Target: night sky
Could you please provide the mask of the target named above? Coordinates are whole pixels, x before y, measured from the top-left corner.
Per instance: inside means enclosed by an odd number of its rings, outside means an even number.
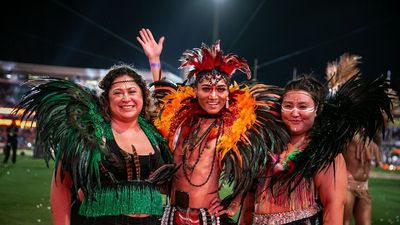
[[[373,78],[390,70],[394,83],[400,83],[399,75],[400,71],[400,36],[398,31],[400,27],[400,13],[396,1],[374,0],[323,1],[311,0],[179,0],[114,1],[97,0],[75,1],[14,1],[2,6],[1,22],[0,60],[65,66],[99,68],[108,68],[115,63],[122,62],[133,64],[138,68],[148,68],[148,63],[136,39],[139,29],[145,27],[151,29],[156,37],[166,36],[162,57],[164,69],[178,74],[179,58],[184,50],[199,47],[203,42],[211,46],[214,36],[221,40],[221,47],[225,53],[233,52],[247,59],[252,69],[256,58],[260,67],[257,72],[259,80],[272,84],[283,85],[292,78],[294,68],[300,73],[312,73],[322,80],[327,62],[337,59],[341,54],[348,52],[362,56],[362,71],[364,75]],[[237,74],[236,78],[240,80],[244,78],[244,74]]]

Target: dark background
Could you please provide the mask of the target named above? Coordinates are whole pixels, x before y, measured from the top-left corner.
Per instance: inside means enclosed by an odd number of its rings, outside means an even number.
[[[319,1],[315,0],[173,0],[120,1],[90,0],[84,1],[38,0],[36,1],[15,1],[2,3],[1,16],[0,60],[53,65],[96,68],[107,68],[118,62],[132,63],[139,68],[148,68],[148,63],[136,39],[139,29],[145,27],[150,28],[157,39],[163,34],[166,38],[162,57],[164,69],[178,74],[179,58],[184,50],[200,46],[202,42],[212,45],[214,35],[221,39],[221,47],[226,53],[233,52],[247,59],[252,69],[256,58],[260,67],[257,72],[259,80],[278,85],[284,85],[292,76],[295,67],[298,73],[312,73],[323,79],[326,64],[346,52],[358,54],[363,57],[361,67],[364,75],[373,78],[391,71],[391,79],[398,84],[400,68],[398,55],[400,51],[399,18],[400,13],[396,1],[378,0]],[[236,75],[237,79],[243,79],[245,75]]]

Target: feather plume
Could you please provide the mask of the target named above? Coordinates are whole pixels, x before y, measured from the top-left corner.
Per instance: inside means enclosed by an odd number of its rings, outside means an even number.
[[[352,77],[359,74],[359,68],[357,67],[360,62],[362,56],[347,54],[349,53],[346,53],[342,55],[338,61],[336,61],[328,63],[326,70],[326,80],[328,81],[328,85],[329,89],[334,90],[334,91],[338,89],[338,87]]]
[[[25,94],[18,106],[17,111],[22,110],[22,120],[25,120],[32,116],[37,122],[37,127],[36,144],[38,148],[42,148],[45,152],[47,161],[52,158],[56,159],[55,170],[57,175],[57,170],[60,164],[62,171],[69,171],[77,188],[79,180],[84,185],[84,189],[90,193],[93,187],[100,182],[99,177],[99,164],[101,157],[101,152],[107,151],[105,141],[102,137],[104,136],[104,130],[102,126],[104,122],[100,112],[98,98],[94,92],[70,81],[53,78],[41,80],[41,84],[34,87]],[[95,176],[95,180],[89,179]]]
[[[191,50],[186,50],[180,60],[182,62],[180,68],[188,68],[189,71],[186,78],[190,79],[197,76],[201,72],[206,71],[210,71],[216,69],[222,72],[231,77],[236,70],[238,70],[246,74],[248,79],[252,78],[251,77],[251,72],[246,60],[245,59],[234,54],[223,55],[223,52],[220,48],[220,41],[218,40],[213,44],[211,48],[203,43],[201,48],[195,48]]]
[[[231,126],[224,129],[224,136],[228,137],[229,141],[222,142],[223,138],[217,148],[218,152],[225,148],[221,164],[224,169],[222,179],[228,184],[232,186],[233,192],[221,202],[226,208],[236,196],[246,193],[252,185],[260,168],[264,168],[269,162],[269,154],[283,151],[289,139],[289,135],[284,124],[280,119],[280,97],[283,91],[276,86],[260,84],[255,84],[248,87],[244,86],[239,87],[234,85],[230,88],[230,95],[233,100],[233,105],[229,108],[235,107],[235,101],[238,109],[237,113],[238,117]]]

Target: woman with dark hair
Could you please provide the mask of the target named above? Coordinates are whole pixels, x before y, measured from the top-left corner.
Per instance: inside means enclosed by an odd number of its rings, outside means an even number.
[[[159,185],[169,180],[169,172],[173,170],[174,166],[170,164],[172,158],[169,153],[165,140],[148,121],[150,104],[149,93],[144,80],[129,65],[117,65],[112,67],[98,86],[103,90],[99,98],[90,91],[68,81],[57,80],[40,85],[29,92],[19,106],[28,109],[25,115],[35,110],[38,127],[37,143],[47,150],[55,149],[56,167],[52,183],[51,194],[51,202],[53,221],[55,225],[73,224],[74,214],[71,219],[71,190],[76,191],[83,200],[79,209],[79,214],[85,218],[83,224],[121,225],[126,224],[160,224],[159,218],[163,211]],[[42,115],[45,110],[48,114]]]
[[[150,119],[150,106],[151,104],[150,93],[147,87],[146,81],[139,75],[133,70],[133,68],[127,65],[114,65],[107,74],[102,80],[99,84],[99,88],[103,90],[100,96],[100,102],[102,106],[102,112],[105,118],[109,121],[111,120],[111,109],[109,103],[110,103],[109,99],[110,87],[115,83],[114,80],[119,77],[123,74],[130,77],[126,82],[130,82],[135,83],[139,88],[142,94],[143,98],[143,106],[140,114],[147,119]]]
[[[337,66],[335,76],[354,75],[340,86],[329,92],[325,86],[311,76],[303,75],[287,84],[281,99],[281,116],[290,134],[290,141],[286,150],[277,154],[271,154],[266,167],[261,168],[252,191],[248,193],[244,202],[240,224],[252,224],[256,225],[273,224],[343,224],[344,207],[347,193],[347,173],[344,158],[341,153],[345,150],[356,135],[360,135],[363,142],[373,138],[377,132],[383,130],[385,122],[382,111],[391,119],[391,96],[388,92],[390,85],[383,76],[371,82],[360,78],[358,68],[350,60],[342,60]]]
[[[323,100],[327,90],[320,82],[310,76],[303,75],[287,84],[282,99],[281,112],[282,118],[291,135],[291,139],[287,149],[276,157],[265,170],[259,178],[259,183],[256,189],[256,194],[249,193],[244,206],[244,213],[241,224],[320,224],[324,221],[324,224],[340,224],[342,220],[344,205],[346,198],[346,192],[347,180],[345,163],[342,155],[338,155],[330,166],[325,170],[318,173],[311,179],[302,179],[291,193],[281,192],[277,195],[278,190],[268,188],[269,178],[287,168],[286,164],[290,158],[306,147],[309,141],[309,135],[317,115],[321,110]],[[254,218],[248,213],[254,211]]]

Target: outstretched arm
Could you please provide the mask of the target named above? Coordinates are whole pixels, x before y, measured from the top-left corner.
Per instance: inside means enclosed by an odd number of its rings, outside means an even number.
[[[157,81],[161,79],[161,67],[160,56],[162,52],[164,40],[166,38],[162,37],[161,37],[158,42],[156,42],[153,36],[151,31],[148,29],[144,29],[144,28],[139,31],[140,37],[138,35],[137,39],[138,41],[141,45],[143,49],[146,56],[148,57],[152,74],[153,76],[153,81]]]

